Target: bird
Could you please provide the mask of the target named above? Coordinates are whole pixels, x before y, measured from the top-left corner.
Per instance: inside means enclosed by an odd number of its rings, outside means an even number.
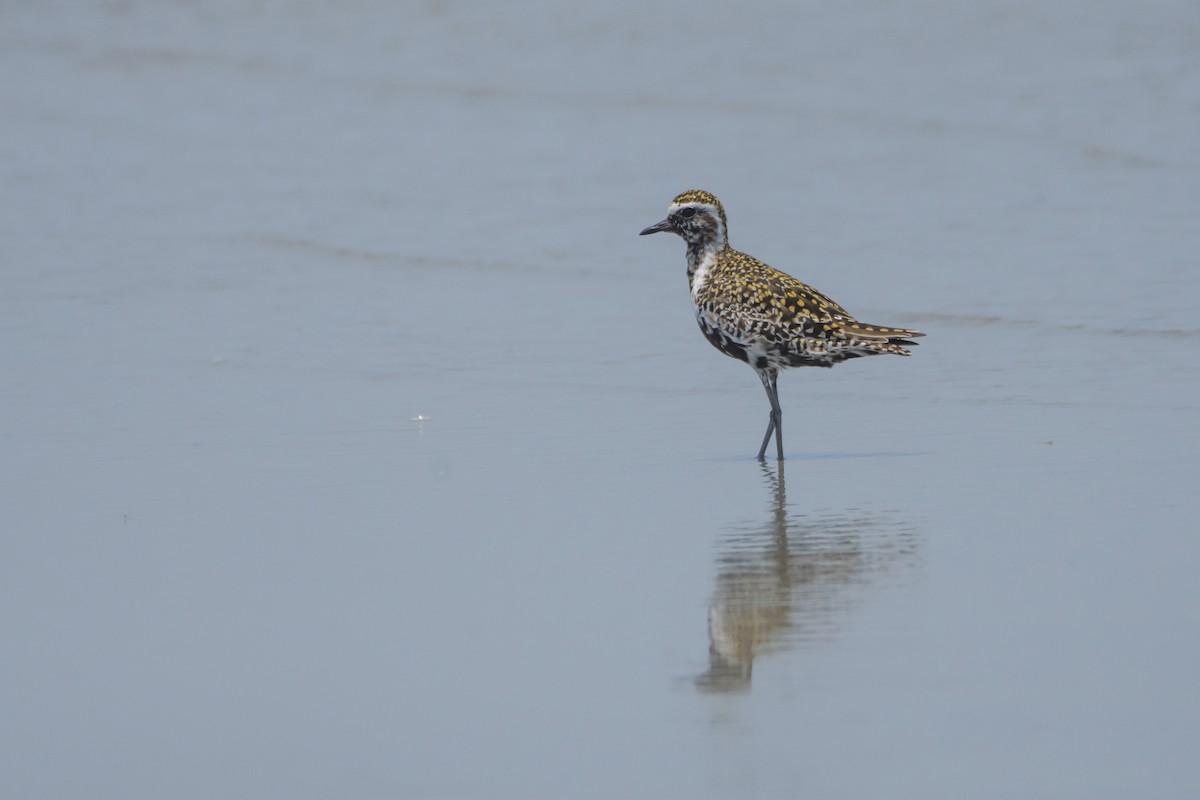
[[[774,433],[778,460],[783,461],[782,415],[777,384],[780,369],[803,366],[830,367],[848,359],[881,354],[912,355],[907,348],[918,344],[911,339],[926,335],[916,330],[867,324],[858,321],[828,296],[755,258],[730,247],[726,211],[715,195],[703,190],[685,190],[670,202],[666,219],[641,231],[639,236],[671,231],[683,239],[687,247],[687,275],[697,321],[706,339],[723,354],[744,361],[758,374],[770,402],[769,423],[756,459],[762,461]]]

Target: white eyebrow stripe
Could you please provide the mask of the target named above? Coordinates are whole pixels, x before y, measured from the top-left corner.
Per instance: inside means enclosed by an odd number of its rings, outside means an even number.
[[[719,219],[720,215],[716,207],[710,204],[699,202],[689,202],[687,203],[672,203],[668,209],[668,215],[682,208],[692,207],[698,210],[706,210],[710,212]]]

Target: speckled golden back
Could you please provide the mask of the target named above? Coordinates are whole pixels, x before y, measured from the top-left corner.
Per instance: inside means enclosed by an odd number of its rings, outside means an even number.
[[[711,343],[727,354],[748,361],[754,351],[763,351],[755,366],[782,368],[792,366],[830,366],[846,359],[875,354],[909,355],[907,338],[923,335],[917,331],[863,324],[828,296],[795,278],[729,246],[727,234],[716,248],[699,286],[693,284],[693,296],[699,325]],[[701,203],[715,208],[724,229],[726,218],[720,202],[708,192],[694,190],[678,195],[671,206]],[[703,253],[696,253],[698,263],[704,259]]]
[[[727,247],[719,252],[703,286],[698,291],[695,298],[697,305],[725,306],[744,314],[769,318],[772,323],[787,328],[794,325],[818,322],[826,323],[841,319],[848,320],[853,318],[834,301],[808,285],[744,253]]]

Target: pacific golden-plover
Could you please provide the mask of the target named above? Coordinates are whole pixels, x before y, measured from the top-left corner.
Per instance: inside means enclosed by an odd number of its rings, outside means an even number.
[[[750,256],[729,247],[726,212],[716,197],[707,191],[691,190],[679,194],[670,204],[666,219],[641,231],[640,236],[666,231],[679,235],[687,244],[687,273],[697,320],[706,339],[721,352],[748,363],[760,377],[771,404],[769,423],[757,457],[762,460],[774,432],[778,459],[783,460],[782,417],[777,388],[779,369],[800,366],[830,367],[847,359],[886,353],[909,356],[910,338],[924,336],[920,331],[862,324],[824,294]]]

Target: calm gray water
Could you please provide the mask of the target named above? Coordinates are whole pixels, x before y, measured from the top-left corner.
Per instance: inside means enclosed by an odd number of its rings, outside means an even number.
[[[0,164],[5,190],[0,225],[0,796],[16,798],[1193,798],[1200,794],[1200,604],[1196,597],[1200,388],[1200,224],[1200,12],[1194,2],[768,3],[716,4],[240,3],[6,3],[0,11]],[[916,355],[789,372],[781,380],[788,461],[754,461],[768,406],[754,373],[708,347],[692,322],[679,240],[637,236],[681,189],[712,189],[727,205],[734,244],[818,286],[866,321],[927,330]]]

